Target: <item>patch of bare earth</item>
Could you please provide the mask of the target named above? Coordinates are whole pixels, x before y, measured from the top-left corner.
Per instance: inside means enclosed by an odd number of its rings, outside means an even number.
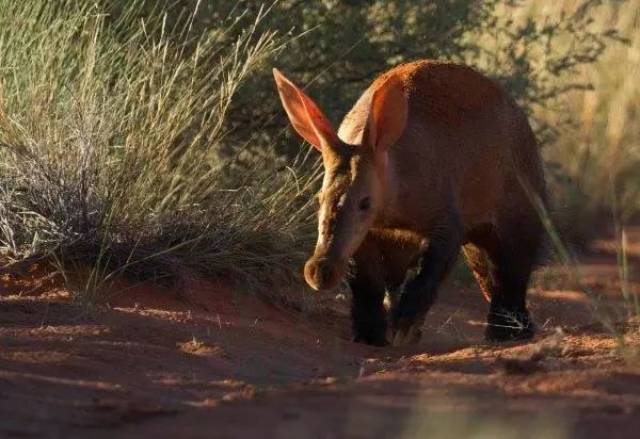
[[[174,290],[135,284],[116,288],[105,304],[90,310],[74,305],[60,280],[34,265],[0,273],[0,436],[95,437],[99,436],[216,437],[468,437],[638,437],[640,426],[640,370],[632,351],[640,346],[640,332],[624,312],[615,252],[607,242],[597,244],[598,252],[582,258],[582,285],[574,284],[561,269],[546,269],[539,273],[530,297],[531,308],[541,330],[529,343],[494,345],[482,341],[487,305],[476,288],[447,284],[428,318],[422,343],[410,348],[373,348],[348,342],[349,326],[346,303],[329,296],[321,302],[330,309],[315,313],[297,313],[268,305],[249,295],[236,293],[218,282],[191,281]],[[632,276],[640,260],[640,230],[630,235]],[[626,350],[610,333],[610,326],[625,333]],[[640,279],[631,277],[629,293],[640,293]],[[592,301],[581,290],[585,285],[597,299]]]

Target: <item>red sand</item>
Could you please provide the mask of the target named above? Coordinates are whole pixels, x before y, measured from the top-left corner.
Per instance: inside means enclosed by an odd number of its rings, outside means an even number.
[[[531,308],[541,329],[535,340],[525,344],[490,345],[481,340],[487,305],[477,288],[446,285],[428,319],[422,343],[412,348],[374,348],[350,343],[346,303],[323,296],[324,313],[300,313],[279,309],[215,283],[193,281],[176,291],[146,285],[130,287],[108,299],[109,304],[90,310],[71,304],[59,279],[34,266],[19,271],[0,273],[0,436],[129,436],[152,435],[162,437],[443,437],[638,437],[640,426],[640,367],[630,351],[640,346],[640,333],[636,325],[626,324],[628,351],[619,351],[617,342],[594,316],[590,300],[557,269],[543,269],[531,291]],[[581,268],[585,284],[600,295],[597,314],[608,313],[618,323],[625,321],[614,253],[610,244],[599,242],[598,253],[584,258]],[[631,266],[636,271],[640,260],[640,231],[631,234]],[[640,278],[632,278],[631,292],[640,292]]]

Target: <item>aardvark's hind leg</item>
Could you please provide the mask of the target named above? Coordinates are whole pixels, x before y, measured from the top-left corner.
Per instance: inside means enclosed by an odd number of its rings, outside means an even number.
[[[542,231],[535,219],[530,221],[525,219],[510,223],[508,228],[500,230],[497,246],[489,253],[494,265],[492,275],[493,280],[490,309],[487,321],[488,325],[485,334],[487,341],[503,341],[527,339],[534,335],[535,329],[526,306],[526,296],[529,280],[536,261],[542,235]]]

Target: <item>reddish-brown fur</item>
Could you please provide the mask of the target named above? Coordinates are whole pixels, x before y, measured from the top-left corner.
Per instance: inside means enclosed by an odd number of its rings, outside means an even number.
[[[321,206],[318,244],[314,255],[305,266],[305,275],[310,285],[319,288],[332,288],[345,271],[346,261],[353,256],[356,272],[350,283],[354,294],[353,315],[356,340],[377,344],[385,344],[386,320],[382,302],[385,289],[395,289],[404,282],[407,270],[419,262],[417,275],[407,283],[390,320],[394,339],[398,342],[417,337],[425,314],[435,298],[438,283],[446,276],[461,247],[486,297],[491,300],[487,338],[494,340],[528,337],[534,332],[525,305],[526,288],[542,235],[542,227],[531,197],[545,201],[545,187],[541,161],[535,139],[524,114],[497,84],[467,66],[435,61],[420,61],[396,67],[377,78],[364,93],[344,119],[336,136],[328,122],[309,98],[278,73],[276,77],[285,107],[300,134],[322,151],[326,172]],[[291,97],[304,100],[313,111],[292,111]]]

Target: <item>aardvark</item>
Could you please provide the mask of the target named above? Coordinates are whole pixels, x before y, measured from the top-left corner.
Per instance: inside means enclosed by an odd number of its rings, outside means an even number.
[[[376,345],[405,343],[419,338],[426,313],[434,302],[439,285],[455,262],[461,248],[486,298],[490,301],[486,338],[492,342],[529,338],[535,331],[525,304],[527,287],[544,231],[535,203],[546,203],[543,169],[536,141],[525,114],[496,83],[467,66],[444,62],[424,60],[398,66],[379,76],[363,94],[343,120],[337,132],[312,99],[274,68],[274,75],[282,103],[295,130],[323,154],[324,178],[319,196],[318,237],[315,252],[304,266],[305,281],[316,290],[333,289],[345,274],[351,259],[354,263],[349,282],[352,293],[353,340]],[[402,292],[389,312],[389,332],[384,302],[385,290]],[[416,273],[406,281],[408,269]]]

